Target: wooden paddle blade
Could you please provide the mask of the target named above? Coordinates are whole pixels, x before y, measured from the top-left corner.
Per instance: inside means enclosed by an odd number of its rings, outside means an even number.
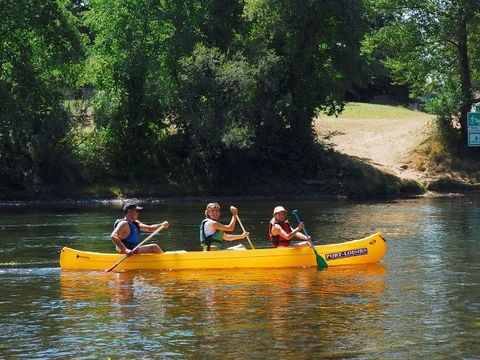
[[[106,273],[110,272],[114,269],[129,256],[127,255],[125,255],[125,256],[110,267],[107,269],[103,271]]]

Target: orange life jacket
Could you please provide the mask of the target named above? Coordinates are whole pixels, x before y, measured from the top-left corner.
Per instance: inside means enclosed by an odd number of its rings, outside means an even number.
[[[271,222],[269,222],[269,236],[271,243],[273,247],[286,247],[290,246],[290,240],[288,240],[279,235],[273,236],[272,231],[273,226]],[[277,224],[281,226],[284,231],[288,233],[292,232],[292,229],[288,221],[283,222],[275,221],[275,224]]]

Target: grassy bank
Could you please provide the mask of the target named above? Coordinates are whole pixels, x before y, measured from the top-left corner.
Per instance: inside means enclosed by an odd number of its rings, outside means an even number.
[[[346,104],[344,111],[337,117],[341,119],[343,118],[372,119],[404,119],[413,117],[425,119],[428,119],[432,116],[423,112],[409,109],[405,107],[365,103],[351,102]]]

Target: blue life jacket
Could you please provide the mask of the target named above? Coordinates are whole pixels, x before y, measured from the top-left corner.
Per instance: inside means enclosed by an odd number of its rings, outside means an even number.
[[[128,223],[130,227],[130,232],[129,236],[125,239],[121,240],[127,248],[127,249],[131,250],[135,248],[139,243],[140,237],[140,227],[138,223],[136,222],[131,222],[129,221],[125,218],[120,218],[122,219],[117,219],[114,224],[114,228],[116,228],[117,224],[121,221],[126,220]]]
[[[209,219],[205,219],[201,222],[200,227],[200,242],[202,247],[207,246],[207,251],[210,251],[210,247],[212,244],[215,245],[219,246],[223,245],[223,241],[224,231],[216,230],[212,235],[208,236],[205,235],[205,224]]]

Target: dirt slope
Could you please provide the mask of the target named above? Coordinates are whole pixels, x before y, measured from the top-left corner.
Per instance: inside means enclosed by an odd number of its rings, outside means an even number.
[[[319,137],[323,139],[336,150],[347,155],[354,156],[382,170],[403,178],[416,180],[421,182],[426,179],[426,175],[422,172],[409,168],[408,163],[409,152],[421,143],[426,138],[433,117],[422,114],[419,116],[412,116],[411,118],[391,119],[336,118],[323,116],[318,118],[315,123],[315,128]]]

